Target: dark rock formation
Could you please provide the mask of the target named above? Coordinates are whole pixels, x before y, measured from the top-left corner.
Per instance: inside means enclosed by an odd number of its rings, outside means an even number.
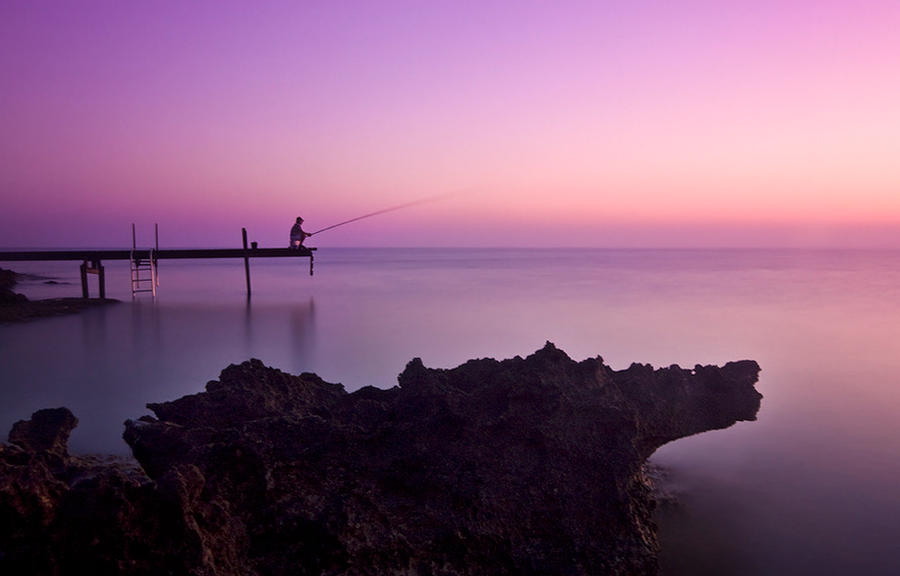
[[[45,409],[35,412],[30,420],[15,422],[8,436],[9,443],[17,445],[28,452],[40,454],[45,458],[62,462],[68,457],[67,444],[70,433],[77,425],[78,421],[66,407],[55,409]]]
[[[288,375],[254,360],[229,367],[202,393],[148,407],[157,415],[126,423],[125,438],[147,476],[121,465],[80,461],[65,454],[65,440],[75,421],[68,412],[36,413],[29,424],[17,423],[8,445],[0,448],[0,573],[261,574],[447,574],[655,574],[657,541],[651,514],[653,503],[641,464],[660,445],[681,437],[755,418],[761,397],[753,387],[760,367],[752,360],[684,370],[635,364],[625,371],[613,371],[598,358],[575,362],[549,344],[528,358],[472,360],[452,370],[427,369],[418,358],[409,363],[393,390],[366,388],[350,394],[312,374]]]
[[[23,295],[15,293],[12,289],[17,282],[17,275],[13,271],[0,268],[0,307],[5,307],[26,301],[28,299]]]
[[[108,457],[73,457],[67,454],[66,441],[77,420],[67,408],[35,411],[30,420],[14,423],[8,444],[0,444],[0,574],[34,575],[83,574],[188,574],[192,568],[182,561],[179,533],[170,531],[181,522],[181,512],[140,469],[135,462]]]
[[[16,284],[17,280],[17,275],[14,271],[0,268],[0,290],[10,290]]]
[[[56,316],[76,313],[94,306],[118,302],[113,299],[57,298],[37,300],[29,300],[24,294],[16,293],[12,289],[16,284],[20,275],[12,271],[0,268],[0,322],[20,322],[43,317]]]

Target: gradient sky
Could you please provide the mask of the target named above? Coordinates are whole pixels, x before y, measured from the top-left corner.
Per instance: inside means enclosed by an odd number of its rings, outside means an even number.
[[[154,221],[160,224],[162,246],[215,246],[239,244],[242,225],[262,245],[285,245],[294,216],[303,215],[310,230],[411,200],[448,193],[452,196],[329,231],[314,239],[319,246],[900,246],[900,2],[769,1],[455,2],[59,2],[3,0],[0,11],[0,246],[120,246],[129,243],[131,221],[148,242]]]

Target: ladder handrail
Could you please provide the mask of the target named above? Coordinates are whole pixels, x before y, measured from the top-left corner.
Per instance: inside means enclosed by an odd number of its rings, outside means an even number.
[[[159,242],[158,241],[158,224],[155,225],[155,246],[147,251],[148,257],[144,259],[136,256],[137,251],[136,240],[136,228],[134,223],[132,223],[132,248],[129,255],[131,274],[132,296],[140,292],[152,292],[154,297],[156,297],[159,284],[158,265]],[[140,288],[141,282],[151,282],[151,289],[144,289]],[[149,270],[150,274],[150,278],[142,278],[140,272],[143,270]]]

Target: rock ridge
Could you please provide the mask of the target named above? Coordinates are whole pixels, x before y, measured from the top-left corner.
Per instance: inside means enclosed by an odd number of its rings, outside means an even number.
[[[659,446],[678,438],[755,419],[762,397],[754,388],[760,367],[749,359],[715,366],[653,368],[639,363],[615,372],[598,357],[575,362],[550,342],[527,358],[471,360],[453,369],[428,369],[418,357],[408,363],[392,389],[364,388],[351,393],[312,374],[289,375],[254,359],[228,367],[203,392],[148,406],[155,415],[125,422],[124,437],[141,469],[119,463],[99,463],[69,456],[64,445],[77,420],[64,408],[34,413],[30,421],[15,424],[7,445],[0,445],[0,572],[66,574],[87,570],[95,574],[301,575],[656,574],[658,546],[652,515],[654,503],[641,465]]]

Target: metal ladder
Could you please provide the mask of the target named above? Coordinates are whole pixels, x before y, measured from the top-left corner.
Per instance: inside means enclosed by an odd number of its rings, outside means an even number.
[[[151,248],[148,254],[148,258],[144,259],[137,256],[135,226],[132,222],[132,249],[130,255],[131,283],[133,297],[139,293],[151,292],[153,297],[156,297],[159,284],[158,265],[157,252],[158,254],[158,224],[155,225],[155,249]]]

